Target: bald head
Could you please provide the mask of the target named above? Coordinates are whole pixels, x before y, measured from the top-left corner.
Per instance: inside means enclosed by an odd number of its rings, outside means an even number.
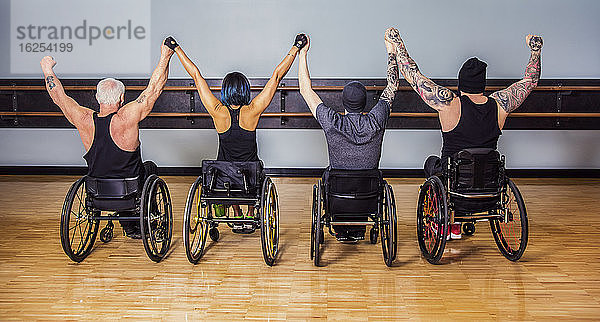
[[[123,83],[113,78],[106,78],[97,83],[97,90],[96,97],[97,101],[101,104],[112,105],[120,103],[125,90],[125,87]]]

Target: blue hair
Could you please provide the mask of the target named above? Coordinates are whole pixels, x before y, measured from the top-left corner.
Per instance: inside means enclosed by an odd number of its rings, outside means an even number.
[[[221,102],[226,106],[233,106],[231,105],[239,106],[250,105],[250,84],[248,80],[242,73],[238,72],[231,72],[225,76],[222,82],[221,91]]]

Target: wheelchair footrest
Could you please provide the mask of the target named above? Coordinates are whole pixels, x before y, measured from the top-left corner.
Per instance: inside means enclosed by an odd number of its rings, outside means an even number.
[[[330,225],[337,225],[354,226],[373,225],[374,225],[377,223],[373,221],[332,221],[331,220]]]
[[[93,216],[92,219],[95,220],[112,220],[131,221],[139,221],[141,217],[137,216],[134,217],[130,216],[116,216],[112,215],[114,216]]]

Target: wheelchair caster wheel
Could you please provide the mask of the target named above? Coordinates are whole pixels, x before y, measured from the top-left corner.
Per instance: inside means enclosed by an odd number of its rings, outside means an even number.
[[[107,243],[111,241],[113,237],[113,229],[108,227],[106,227],[102,229],[100,233],[100,240],[105,243]]]
[[[378,235],[378,231],[376,229],[372,228],[370,230],[370,242],[371,244],[375,244],[377,243]]]
[[[210,227],[209,234],[211,240],[215,241],[215,242],[219,240],[219,232],[217,228],[215,227],[211,228]]]
[[[474,234],[475,230],[475,224],[471,222],[466,222],[468,223],[464,223],[462,229],[463,227],[463,233],[468,236],[470,236]]]

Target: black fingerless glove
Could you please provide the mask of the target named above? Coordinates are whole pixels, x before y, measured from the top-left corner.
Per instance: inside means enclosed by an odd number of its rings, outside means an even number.
[[[308,43],[308,39],[306,35],[304,34],[298,34],[295,39],[294,46],[295,46],[299,49],[302,49]]]
[[[175,50],[175,48],[179,46],[175,39],[170,36],[165,39],[164,44],[165,45],[171,49],[171,50]]]

